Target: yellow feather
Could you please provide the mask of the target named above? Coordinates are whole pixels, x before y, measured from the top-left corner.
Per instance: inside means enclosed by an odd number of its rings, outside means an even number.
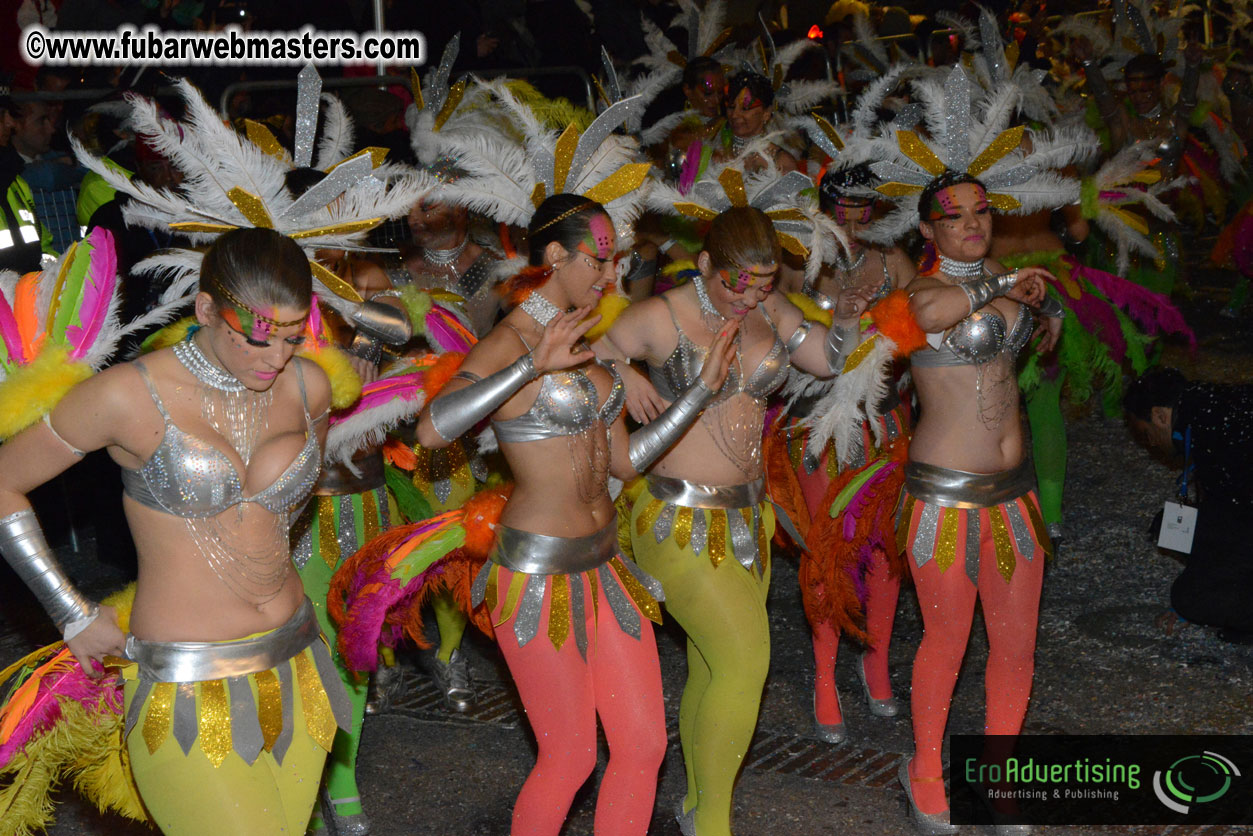
[[[616,294],[608,294],[601,298],[592,314],[601,316],[600,321],[588,331],[585,337],[590,342],[594,342],[606,333],[621,314],[631,303],[629,298]]]
[[[29,364],[15,367],[0,385],[0,440],[6,440],[35,423],[52,410],[70,389],[93,374],[91,367],[81,362],[69,360],[67,348],[51,344]]]
[[[148,353],[175,345],[185,339],[190,329],[198,324],[195,316],[188,316],[167,325],[144,340],[141,349],[141,353]]]
[[[356,402],[361,397],[362,385],[360,377],[352,367],[346,352],[334,346],[320,346],[315,350],[303,349],[296,354],[313,362],[320,366],[330,379],[332,393],[331,406],[335,409],[342,409]]]
[[[819,323],[829,328],[833,320],[833,313],[823,309],[807,296],[801,293],[787,293],[788,300],[801,310],[804,319]]]

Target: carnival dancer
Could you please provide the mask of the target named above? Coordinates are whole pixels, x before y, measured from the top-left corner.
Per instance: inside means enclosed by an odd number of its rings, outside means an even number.
[[[85,671],[124,658],[126,745],[133,775],[147,811],[163,833],[299,833],[309,820],[320,773],[337,725],[347,725],[347,702],[313,612],[291,563],[287,523],[311,490],[319,469],[331,388],[318,366],[291,357],[302,341],[311,304],[311,270],[300,246],[273,230],[245,229],[222,235],[205,255],[196,303],[197,330],[176,346],[106,370],[72,389],[43,422],[0,446],[0,552],[41,597]],[[141,563],[129,635],[120,632],[113,611],[86,600],[58,567],[23,494],[75,463],[87,451],[103,448],[123,467],[127,514]]]
[[[846,459],[838,458],[833,440],[815,450],[801,421],[810,416],[826,391],[821,382],[795,369],[784,396],[796,390],[779,431],[810,523],[801,557],[801,589],[811,627],[815,667],[814,696],[815,735],[837,745],[847,737],[835,677],[839,635],[849,626],[846,614],[851,608],[864,610],[866,647],[857,660],[859,678],[872,715],[894,718],[901,708],[892,691],[888,668],[888,653],[903,567],[897,560],[891,517],[886,517],[887,529],[870,535],[870,567],[858,568],[861,548],[844,535],[847,520],[843,511],[832,518],[827,493],[833,482],[848,471],[875,473],[889,444],[907,441],[910,426],[908,392],[901,393],[899,368],[881,402],[873,406],[874,418],[865,420]],[[819,183],[820,206],[846,233],[851,258],[839,257],[798,290],[817,309],[811,317],[838,317],[844,319],[885,299],[893,291],[908,285],[916,273],[914,265],[899,248],[869,245],[859,238],[873,219],[874,199],[865,195],[877,180],[865,163],[830,169]],[[875,500],[854,505],[860,514],[873,519],[875,506],[894,507],[899,497],[899,478],[872,479],[866,483]],[[850,574],[864,575],[865,603],[840,601],[840,591],[852,584]],[[818,543],[832,546],[817,552]]]
[[[663,584],[668,610],[688,635],[688,677],[680,710],[680,730],[687,776],[687,794],[678,815],[684,834],[730,834],[732,791],[754,729],[769,662],[769,632],[766,598],[771,569],[769,544],[777,517],[763,490],[762,437],[766,397],[783,383],[789,362],[828,378],[841,368],[843,353],[854,346],[855,316],[831,329],[803,318],[801,311],[773,290],[780,259],[780,237],[797,240],[780,231],[763,210],[741,203],[716,214],[698,260],[700,276],[680,287],[627,309],[598,344],[609,355],[646,361],[658,395],[673,403],[695,379],[697,362],[717,349],[727,325],[739,325],[733,371],[699,421],[647,475],[644,490],[634,502],[630,532],[636,561]],[[745,191],[741,171],[726,169],[721,182],[728,196],[796,196],[809,179],[795,172]],[[797,224],[793,210],[780,225]],[[825,229],[814,238],[835,237]]]
[[[525,298],[468,356],[455,376],[422,414],[418,440],[426,447],[445,446],[488,416],[516,483],[501,516],[494,553],[475,584],[476,601],[486,601],[499,646],[514,679],[539,747],[538,759],[514,805],[512,834],[558,834],[575,793],[595,768],[597,716],[609,742],[610,760],[597,798],[596,834],[644,834],[649,829],[658,770],[667,747],[660,675],[650,619],[659,620],[660,586],[619,555],[616,514],[606,485],[609,473],[628,479],[654,459],[692,422],[726,376],[735,328],[724,328],[711,361],[666,413],[628,439],[621,414],[624,398],[621,381],[611,367],[588,363],[594,356],[577,342],[597,320],[584,318],[615,281],[613,223],[600,204],[580,195],[558,194],[541,203],[527,227],[531,265],[510,284]]]
[[[1040,513],[1019,417],[1015,359],[1037,329],[1029,304],[1046,314],[1039,350],[1051,350],[1060,332],[1062,306],[1045,295],[1046,270],[1028,267],[1011,274],[989,258],[992,210],[1027,212],[1068,203],[1072,197],[1052,168],[1069,162],[1064,153],[1038,157],[1045,143],[1022,149],[1023,128],[1008,126],[1010,111],[996,106],[978,112],[974,84],[959,65],[940,79],[915,81],[915,93],[925,102],[929,141],[907,130],[877,143],[872,170],[886,182],[876,188],[900,205],[883,223],[899,230],[912,221],[935,252],[937,271],[910,282],[910,309],[929,343],[910,356],[921,415],[912,437],[905,475],[905,497],[898,520],[898,547],[907,553],[924,620],[924,635],[914,663],[912,701],[916,754],[902,762],[899,775],[920,833],[951,833],[942,773],[941,750],[952,694],[967,644],[976,601],[981,600],[989,639],[986,734],[1012,737],[1020,731],[1030,694],[1040,591],[1049,541]]]

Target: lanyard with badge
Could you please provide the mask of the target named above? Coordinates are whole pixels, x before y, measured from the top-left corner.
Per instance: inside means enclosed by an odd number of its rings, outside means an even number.
[[[1166,500],[1158,543],[1159,547],[1188,554],[1190,554],[1194,537],[1198,511],[1196,507],[1189,503],[1188,489],[1189,479],[1194,468],[1191,456],[1191,427],[1187,426],[1182,437],[1184,448],[1184,469],[1177,480],[1178,490],[1177,500]],[[1180,438],[1177,432],[1173,437]]]

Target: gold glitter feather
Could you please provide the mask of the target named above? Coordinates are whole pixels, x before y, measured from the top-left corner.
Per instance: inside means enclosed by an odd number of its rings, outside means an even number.
[[[941,520],[934,550],[934,557],[937,566],[941,572],[947,571],[955,561],[957,550],[957,539],[959,524],[963,518],[963,514],[960,509],[950,508],[941,508]]]
[[[507,591],[504,605],[501,611],[500,618],[495,626],[499,626],[508,620],[512,615],[516,608],[526,582],[527,576],[523,573],[514,572],[511,576]],[[543,583],[543,577],[538,580]]]
[[[168,226],[172,229],[177,231],[197,233],[222,233],[241,228],[236,225],[211,223],[205,222],[171,222]]]
[[[467,82],[463,79],[451,85],[444,105],[434,120],[433,131],[439,131],[455,111],[464,96]]]
[[[912,523],[913,511],[916,501],[913,496],[905,494],[896,530],[897,551],[899,555],[906,555],[910,529]]]
[[[271,751],[282,731],[283,721],[281,685],[277,675],[274,670],[266,670],[257,673],[254,677],[257,686],[258,706],[258,720],[263,736],[263,743],[265,751]]]
[[[289,237],[298,240],[308,238],[335,235],[345,235],[373,229],[383,222],[382,217],[376,217],[338,223],[322,227],[289,233]]]
[[[672,536],[676,544],[682,549],[688,547],[691,537],[693,514],[693,509],[688,507],[677,507],[672,532]]]
[[[251,119],[244,119],[246,137],[265,153],[282,162],[286,163],[290,162],[290,156],[268,127]]]
[[[568,637],[570,629],[570,597],[569,578],[565,575],[557,574],[549,578],[551,592],[548,627],[548,636],[554,648],[560,650]]]
[[[815,121],[824,134],[831,142],[837,150],[844,150],[845,145],[838,132],[830,122],[820,115],[815,113],[810,115]]]
[[[897,132],[898,144],[901,151],[914,162],[933,176],[938,177],[946,171],[946,166],[917,134],[912,131],[902,130]]]
[[[878,339],[877,333],[859,345],[849,356],[844,366],[842,373],[847,374],[861,364],[872,351]]]
[[[728,527],[725,509],[714,509],[709,512],[709,522],[707,538],[707,547],[712,565],[717,568],[727,556],[727,535]]]
[[[743,207],[749,205],[742,174],[738,169],[726,168],[721,173],[718,178],[720,184],[733,207]]]
[[[971,163],[967,169],[967,173],[976,177],[980,175],[996,163],[1021,145],[1024,132],[1024,126],[1016,126],[1000,133]]]
[[[662,500],[652,498],[648,504],[644,508],[636,519],[636,534],[641,537],[652,528],[658,517],[667,504]]]
[[[569,124],[558,138],[554,148],[553,189],[555,194],[566,192],[566,184],[572,159],[577,149],[580,133],[578,129],[574,124]]]
[[[1162,177],[1161,172],[1152,168],[1139,171],[1130,178],[1130,181],[1138,183],[1150,185],[1159,182]]]
[[[498,565],[492,564],[488,570],[488,579],[485,592],[484,603],[488,613],[495,611],[498,601]]]
[[[681,68],[685,68],[687,63],[686,58],[681,53],[676,50],[669,50],[666,55],[667,60]]]
[[[531,201],[534,207],[538,208],[541,203],[546,199],[546,184],[542,181],[536,183],[532,191],[531,197]]]
[[[329,568],[334,569],[338,564],[341,558],[341,553],[335,528],[335,497],[329,496],[317,496],[317,503],[319,550],[319,554]]]
[[[1021,208],[1022,204],[1016,199],[1008,195],[995,193],[988,193],[987,198],[990,206],[998,211],[1005,212],[1009,212]]]
[[[159,682],[154,684],[147,702],[147,712],[143,726],[142,735],[150,755],[155,753],[170,735],[173,719],[173,705],[177,687],[176,683]]]
[[[790,234],[776,230],[776,235],[780,244],[787,252],[800,257],[807,257],[809,253],[808,249],[801,241]]]
[[[920,193],[924,187],[912,184],[903,183],[892,181],[877,186],[875,190],[887,197],[898,197]]]
[[[585,197],[604,205],[640,187],[651,168],[651,163],[635,163],[624,165],[584,193]]]
[[[369,146],[330,166],[325,170],[328,174],[341,165],[367,154],[371,157],[372,167],[377,168],[384,162],[390,149],[374,146]]]
[[[214,767],[219,767],[231,751],[233,747],[230,708],[230,701],[227,695],[225,681],[221,679],[200,682],[200,700],[198,722],[198,738],[201,749],[207,758]]]
[[[306,649],[295,656],[293,660],[299,688],[301,708],[309,734],[320,747],[329,752],[332,748],[337,726],[326,691],[311,657],[311,651]]]
[[[1011,581],[1015,566],[1015,556],[1007,525],[1000,506],[987,508],[995,549],[997,569],[1007,583]]]
[[[798,209],[792,208],[788,209],[771,210],[765,213],[772,221],[798,221],[803,222],[807,220],[806,216]]]
[[[420,78],[415,68],[410,67],[410,85],[415,104],[418,110],[422,110],[426,107],[421,88]]]
[[[662,622],[660,606],[647,590],[630,572],[619,557],[613,557],[610,561],[611,566],[616,574],[619,582],[640,611],[650,620],[658,624]]]
[[[717,217],[718,213],[713,210],[697,204],[689,202],[674,203],[675,210],[681,214],[701,220],[712,220]]]
[[[363,300],[353,286],[316,261],[309,260],[313,277],[323,284],[327,289],[339,296],[353,302],[362,302]]]
[[[253,227],[273,229],[273,222],[261,199],[257,196],[237,186],[228,190],[227,196]]]
[[[380,534],[379,511],[376,495],[371,491],[363,494],[362,498],[363,510],[363,533],[361,542],[368,543]]]

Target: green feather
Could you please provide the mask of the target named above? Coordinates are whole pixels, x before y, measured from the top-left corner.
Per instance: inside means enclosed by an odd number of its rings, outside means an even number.
[[[413,483],[411,478],[401,470],[388,463],[385,467],[385,481],[396,500],[397,506],[406,522],[412,523],[421,521],[434,516],[434,512],[429,503]]]
[[[79,242],[74,244],[66,255],[68,265],[61,289],[59,306],[50,333],[51,338],[58,342],[63,340],[67,330],[71,325],[77,322],[83,294],[83,286],[91,265],[92,246],[85,242]]]
[[[466,532],[462,525],[452,525],[415,549],[396,565],[391,574],[394,579],[406,582],[429,568],[438,560],[444,557],[464,543]]]

